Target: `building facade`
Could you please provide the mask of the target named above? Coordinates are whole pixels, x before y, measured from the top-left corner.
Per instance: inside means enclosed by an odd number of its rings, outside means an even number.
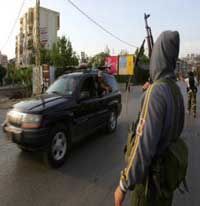
[[[9,67],[8,66],[8,59],[6,55],[1,54],[1,51],[0,53],[0,65],[1,65],[5,68]]]
[[[27,13],[25,13],[23,17],[20,18],[20,29],[19,33],[16,37],[16,65],[19,66],[27,66],[34,63],[35,54],[36,36],[36,7],[34,8],[29,8]],[[42,46],[48,49],[52,47],[53,43],[55,43],[57,39],[57,31],[59,30],[60,24],[60,15],[58,12],[50,10],[46,8],[40,7],[39,10],[39,22],[40,36],[40,40],[41,46]]]

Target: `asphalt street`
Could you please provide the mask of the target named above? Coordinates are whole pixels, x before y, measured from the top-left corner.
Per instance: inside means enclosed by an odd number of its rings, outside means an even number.
[[[103,206],[110,206],[114,205],[113,197],[114,189],[118,184],[120,172],[124,166],[123,155],[123,148],[126,141],[127,131],[128,125],[131,121],[136,119],[138,109],[141,95],[141,87],[132,87],[128,97],[122,90],[123,98],[123,110],[118,122],[118,128],[114,134],[105,134],[102,130],[89,137],[83,142],[74,147],[70,158],[62,168],[55,170],[47,168],[43,163],[41,154],[23,153],[13,144],[8,142],[5,138],[3,133],[0,131],[0,206]],[[200,151],[199,147],[200,143],[200,109],[199,105],[200,99],[198,95],[197,106],[198,112],[196,120],[190,116],[186,116],[185,127],[183,135],[187,142],[189,147],[189,164],[187,181],[191,192],[183,194],[176,192],[173,205],[176,206],[199,206],[200,198],[199,192],[200,190],[200,183],[199,172],[200,166],[199,162],[200,156]],[[5,117],[6,110],[0,110],[0,124]],[[124,205],[129,205],[129,194]],[[181,82],[180,86],[185,95],[185,89]],[[126,108],[126,98],[128,103]]]

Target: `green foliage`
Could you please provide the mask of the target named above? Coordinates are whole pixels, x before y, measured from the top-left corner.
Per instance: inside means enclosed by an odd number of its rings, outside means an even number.
[[[22,87],[23,88],[23,92],[19,91],[17,94],[18,98],[24,97],[28,97],[31,96],[32,92],[32,69],[31,67],[23,68],[15,68],[15,65],[11,64],[9,64],[7,74],[5,80],[6,85],[13,85],[18,87]]]
[[[69,39],[68,39],[64,36],[60,38],[59,37],[56,43],[55,42],[52,48],[47,56],[47,57],[51,59],[49,60],[50,64],[56,67],[58,67],[63,68],[67,66],[71,66],[78,65],[79,62],[75,52],[73,50],[72,45]]]
[[[14,74],[15,69],[14,65],[9,64],[8,66],[7,73],[5,80],[5,82],[8,86],[9,85],[14,83],[15,73]]]
[[[69,39],[68,39],[64,36],[60,38],[59,37],[56,43],[54,43],[51,49],[45,49],[43,46],[41,49],[41,64],[49,64],[54,66],[57,68],[56,71],[56,77],[60,76],[60,75],[64,74],[67,69],[67,66],[74,66],[78,65],[79,61],[79,60],[76,54],[73,50],[72,45]]]
[[[29,87],[32,87],[32,67],[22,68],[16,69],[14,65],[10,65],[9,64],[8,69],[7,75],[5,79],[6,84],[16,84]]]
[[[62,75],[66,72],[67,72],[68,69],[66,68],[56,68],[55,75],[56,79],[57,78]]]
[[[128,79],[129,81],[130,75],[115,75],[115,77],[118,83],[125,83]],[[132,78],[131,81],[132,83]]]
[[[150,62],[149,56],[148,58],[144,53],[144,49],[142,49],[141,54],[139,58],[140,65],[141,64],[149,64]],[[138,48],[137,50],[136,48],[135,55],[136,56],[137,56],[139,52]]]
[[[149,76],[149,70],[146,70],[142,67],[145,66],[145,67],[148,66],[150,63],[150,61],[148,57],[144,54],[144,50],[143,50],[140,55],[138,64],[135,69],[134,83],[138,84],[142,84],[146,82],[148,80]],[[139,53],[138,48],[135,53],[136,57],[138,53],[138,51]]]
[[[89,66],[96,67],[100,66],[104,66],[105,62],[105,58],[110,56],[109,53],[105,52],[107,53],[103,52],[101,52],[97,54],[93,57],[91,59],[90,57]]]
[[[135,69],[134,83],[139,84],[143,84],[148,80],[149,76],[149,70],[146,70],[142,69],[142,68],[139,64]]]
[[[0,85],[4,84],[3,83],[3,78],[4,78],[6,74],[6,70],[1,64],[0,67]]]

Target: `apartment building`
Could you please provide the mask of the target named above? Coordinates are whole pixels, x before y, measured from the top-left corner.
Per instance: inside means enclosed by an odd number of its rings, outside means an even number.
[[[34,62],[35,52],[36,32],[36,8],[29,8],[27,12],[24,16],[20,18],[20,29],[19,33],[16,37],[16,64],[19,66],[27,66],[33,63]],[[40,7],[39,12],[39,18],[40,38],[41,46],[43,46],[46,48],[51,48],[54,42],[56,42],[57,38],[57,33],[60,27],[60,13],[46,8]]]

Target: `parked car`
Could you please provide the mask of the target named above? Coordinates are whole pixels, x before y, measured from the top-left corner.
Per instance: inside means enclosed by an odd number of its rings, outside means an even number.
[[[114,132],[117,126],[117,119],[121,111],[121,95],[118,89],[117,83],[114,76],[104,73],[102,75],[102,79],[104,82],[110,89],[106,92],[102,89],[98,79],[98,71],[90,70],[92,71],[77,72],[66,74],[57,79],[47,90],[44,94],[26,101],[23,101],[14,105],[12,110],[7,113],[6,119],[3,125],[3,130],[12,141],[17,144],[22,151],[33,150],[44,150],[45,158],[51,167],[59,167],[64,163],[69,154],[72,144],[84,137],[89,135],[96,131],[97,129],[105,127],[108,132]]]

